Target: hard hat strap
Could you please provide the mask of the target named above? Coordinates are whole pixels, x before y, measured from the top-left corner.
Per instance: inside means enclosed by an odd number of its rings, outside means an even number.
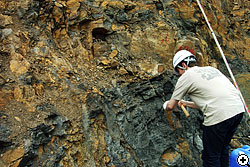
[[[185,59],[183,60],[187,62],[187,66],[188,66],[190,62],[196,62],[196,59],[193,57],[188,57]]]
[[[179,65],[177,67],[183,70],[185,70],[187,69]]]

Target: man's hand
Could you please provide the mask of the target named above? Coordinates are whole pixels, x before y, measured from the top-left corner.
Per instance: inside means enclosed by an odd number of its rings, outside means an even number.
[[[190,101],[181,100],[178,102],[178,106],[181,107],[181,106],[195,108],[195,109],[199,109],[200,110],[199,106],[197,106],[194,102]]]
[[[181,99],[178,103],[179,108],[180,107],[182,106],[186,107],[187,105],[186,101],[182,100]]]

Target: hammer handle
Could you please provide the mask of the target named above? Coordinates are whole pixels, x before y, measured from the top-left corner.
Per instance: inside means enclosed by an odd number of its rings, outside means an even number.
[[[188,117],[190,116],[189,113],[183,105],[181,105],[181,107],[183,111],[187,118]]]

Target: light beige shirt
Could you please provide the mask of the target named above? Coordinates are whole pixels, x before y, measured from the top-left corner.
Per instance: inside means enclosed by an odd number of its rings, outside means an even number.
[[[223,75],[220,71],[215,68],[209,66],[205,67],[200,67],[194,66],[196,67],[189,68],[178,80],[174,91],[172,97],[172,99],[178,100],[182,100],[185,95],[189,94],[192,101],[196,103],[197,106],[199,106],[204,116],[204,120],[203,124],[206,126],[210,126],[219,123],[232,117],[240,113],[244,112],[244,106],[240,98],[239,92],[230,81],[227,77]]]

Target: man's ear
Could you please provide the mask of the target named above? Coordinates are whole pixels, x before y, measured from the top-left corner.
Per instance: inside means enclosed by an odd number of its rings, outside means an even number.
[[[186,69],[187,67],[186,63],[184,62],[182,62],[182,67]]]

